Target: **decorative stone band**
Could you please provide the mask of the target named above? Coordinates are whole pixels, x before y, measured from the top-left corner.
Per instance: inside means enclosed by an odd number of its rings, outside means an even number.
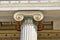
[[[19,4],[26,3],[28,4],[29,3],[57,3],[58,2],[59,4],[60,1],[58,0],[0,0],[0,4],[18,4],[21,3]]]

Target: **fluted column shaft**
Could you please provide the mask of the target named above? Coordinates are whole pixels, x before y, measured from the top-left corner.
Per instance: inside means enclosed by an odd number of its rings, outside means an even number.
[[[33,20],[30,18],[26,19],[25,20],[21,27],[21,38],[19,39],[24,40],[37,40],[37,31],[36,27],[33,23]]]

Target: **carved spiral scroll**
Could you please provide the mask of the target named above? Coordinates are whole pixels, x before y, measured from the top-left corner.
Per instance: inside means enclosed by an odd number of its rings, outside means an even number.
[[[42,13],[38,14],[35,14],[33,17],[35,21],[41,21],[43,18],[44,17]]]
[[[15,13],[14,15],[14,19],[17,21],[21,21],[25,18],[24,17],[23,15],[19,13]]]

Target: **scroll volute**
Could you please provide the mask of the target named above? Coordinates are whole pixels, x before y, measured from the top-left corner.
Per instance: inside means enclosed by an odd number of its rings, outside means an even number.
[[[16,21],[16,28],[19,32],[20,30],[21,25],[23,18],[24,20],[24,15],[20,14],[20,12],[18,12],[13,15],[15,16],[13,16]]]

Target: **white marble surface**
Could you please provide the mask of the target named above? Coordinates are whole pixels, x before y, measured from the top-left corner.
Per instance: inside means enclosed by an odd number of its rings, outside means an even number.
[[[37,40],[37,31],[34,24],[33,25],[33,21],[29,19],[30,20],[26,19],[28,20],[25,20],[25,23],[20,27],[22,27],[21,30],[21,38],[20,36],[21,39],[19,40]]]

